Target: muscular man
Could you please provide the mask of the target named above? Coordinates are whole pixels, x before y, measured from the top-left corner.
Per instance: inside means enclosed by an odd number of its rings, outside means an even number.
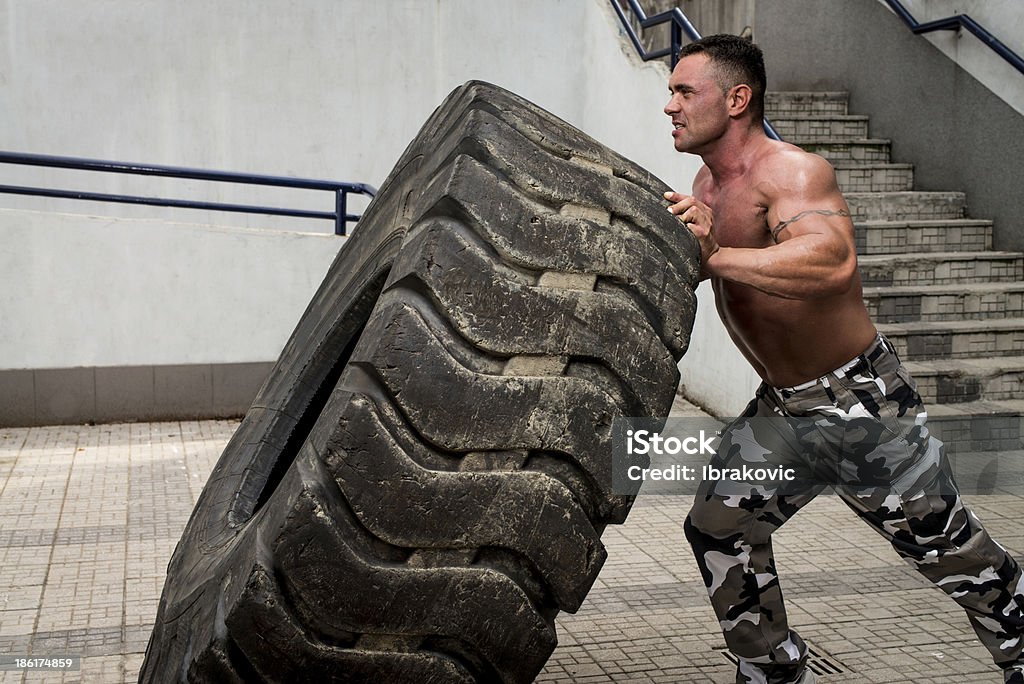
[[[974,514],[962,504],[940,444],[925,428],[926,415],[916,388],[889,342],[878,334],[864,306],[856,257],[852,219],[828,161],[766,136],[762,128],[765,75],[761,50],[744,39],[720,34],[686,46],[669,80],[671,98],[664,111],[672,120],[675,150],[700,155],[704,164],[694,180],[692,196],[666,192],[669,207],[700,241],[704,277],[711,280],[718,312],[733,341],[764,380],[743,415],[726,428],[714,464],[727,469],[770,464],[793,466],[805,476],[784,486],[761,482],[704,481],[684,526],[728,645],[739,661],[737,683],[812,682],[815,676],[805,666],[807,646],[788,624],[772,556],[771,534],[828,485],[864,520],[892,543],[899,554],[964,607],[979,637],[1009,681],[1023,684],[1024,581],[1017,563],[987,533]]]

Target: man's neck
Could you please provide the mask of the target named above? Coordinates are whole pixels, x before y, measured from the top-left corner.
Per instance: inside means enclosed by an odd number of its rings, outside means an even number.
[[[722,137],[717,140],[713,148],[699,153],[708,169],[717,185],[745,174],[750,167],[752,160],[768,139],[761,126],[732,126]]]

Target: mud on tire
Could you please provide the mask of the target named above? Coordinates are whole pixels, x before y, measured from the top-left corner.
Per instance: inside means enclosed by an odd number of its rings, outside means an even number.
[[[576,612],[606,559],[599,535],[606,524],[624,521],[633,497],[611,492],[610,446],[612,417],[667,415],[677,383],[676,362],[686,349],[694,311],[698,247],[663,206],[661,181],[531,103],[487,83],[471,82],[454,91],[423,126],[338,256],[260,393],[218,461],[172,558],[140,681],[529,682],[538,674],[557,643],[553,621],[559,609]]]

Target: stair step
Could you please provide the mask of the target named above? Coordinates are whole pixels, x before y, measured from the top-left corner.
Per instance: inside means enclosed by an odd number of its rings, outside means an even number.
[[[919,392],[926,403],[963,403],[977,401],[991,401],[1012,400],[1020,397],[1024,386],[1024,356],[1008,356],[973,359],[946,359],[927,361],[907,361],[905,365],[917,383]]]
[[[977,282],[1015,282],[1024,278],[1024,255],[1018,252],[924,252],[892,255],[869,255],[858,258],[864,287],[958,284]]]
[[[878,329],[891,341],[897,352],[904,360],[959,359],[977,359],[981,357],[1006,357],[1024,355],[1024,318],[1005,318],[999,319],[956,321],[921,321],[901,323],[879,324]]]
[[[843,192],[896,192],[909,191],[913,189],[913,164],[879,163],[834,163],[834,167],[839,185]]]
[[[934,435],[945,443],[947,455],[961,454],[966,456],[973,451],[1001,451],[1018,450],[1022,448],[1021,431],[1022,416],[1024,412],[1024,400],[1017,399],[1000,401],[981,401],[926,405],[929,417],[927,425]],[[958,477],[958,483],[962,488],[967,484]]]
[[[1024,283],[975,283],[971,284],[864,288],[865,303],[872,319],[880,323],[892,323],[924,321],[974,320],[1024,317]]]
[[[965,194],[961,192],[937,192],[912,191],[902,192],[844,193],[855,220],[930,220],[963,218],[966,204]]]
[[[987,220],[965,219],[884,221],[857,221],[855,228],[855,236],[858,254],[886,254],[916,252],[984,251],[992,248],[992,222]]]
[[[1002,508],[997,498],[986,511],[985,503],[989,495],[1020,498],[1024,495],[1024,451],[1018,439],[1001,439],[1008,446],[992,449],[976,449],[962,450],[951,456],[947,453],[947,458],[959,493],[968,497],[975,509],[985,517],[989,511],[997,512]],[[1020,428],[1014,425],[1004,427],[1005,423],[997,423],[993,429],[993,433],[1006,433],[1016,429],[1019,435]]]
[[[786,140],[809,152],[816,153],[834,163],[851,162],[878,163],[886,163],[891,161],[891,141],[882,139],[865,139],[842,141],[838,141],[828,138],[808,138],[794,137]]]
[[[835,114],[844,115],[848,113],[848,92],[800,92],[792,91],[786,92],[774,91],[765,93],[765,108],[768,118],[798,114],[816,114],[820,115]]]
[[[777,116],[770,119],[772,125],[780,136],[786,140],[799,137],[830,138],[837,140],[855,140],[868,138],[868,116],[860,115],[853,115],[827,114],[825,115],[795,115]]]

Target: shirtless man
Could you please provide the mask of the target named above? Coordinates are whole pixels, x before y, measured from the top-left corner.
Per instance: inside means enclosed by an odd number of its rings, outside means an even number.
[[[987,533],[974,514],[962,504],[939,443],[925,428],[926,413],[915,387],[888,340],[878,334],[864,306],[849,209],[828,161],[789,144],[769,139],[762,128],[765,75],[761,50],[744,39],[720,34],[685,46],[669,81],[671,98],[664,112],[672,119],[675,150],[700,155],[705,164],[694,179],[692,196],[666,192],[669,208],[697,237],[702,250],[702,276],[711,280],[718,312],[733,341],[764,380],[742,417],[728,426],[712,463],[723,468],[777,464],[801,467],[812,476],[786,488],[769,483],[703,482],[684,526],[728,644],[739,661],[737,683],[814,682],[803,640],[788,626],[771,547],[771,534],[829,484],[857,514],[891,542],[898,553],[965,608],[978,636],[1010,682],[1023,684],[1024,583],[1017,563]]]

